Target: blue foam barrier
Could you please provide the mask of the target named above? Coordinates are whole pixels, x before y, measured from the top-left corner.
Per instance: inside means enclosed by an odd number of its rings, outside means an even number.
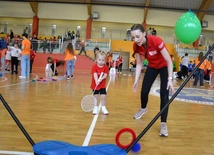
[[[58,141],[51,140],[47,141],[43,141],[38,143],[33,146],[33,152],[39,155],[126,155],[127,153],[126,151],[120,148],[116,145],[112,144],[101,144],[90,146],[78,146],[64,142]]]

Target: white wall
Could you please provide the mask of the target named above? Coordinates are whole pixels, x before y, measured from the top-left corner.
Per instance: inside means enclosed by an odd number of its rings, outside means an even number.
[[[167,11],[159,10],[149,9],[147,17],[147,19],[146,23],[149,25],[166,26],[174,27],[176,22],[181,16],[184,13],[180,12]]]
[[[27,24],[32,24],[33,21],[32,18],[0,18],[0,32],[3,32],[4,27],[3,23],[4,25],[4,22],[8,23],[7,30],[8,33],[10,33],[10,30],[13,30],[14,33],[17,34],[21,35],[22,34],[24,29],[29,25]]]
[[[142,22],[144,18],[144,9],[140,8],[123,7],[113,6],[107,6],[97,5],[93,5],[92,8],[92,12],[99,12],[100,16],[100,17],[97,21],[111,22],[124,23],[142,23]]]
[[[84,20],[80,21],[70,20],[62,20],[46,19],[40,19],[39,24],[39,34],[42,35],[51,35],[52,26],[53,24],[57,26],[56,30],[56,34],[59,35],[63,35],[68,31],[72,31],[76,32],[77,26],[81,26],[81,37],[85,38],[86,28],[86,21]]]
[[[106,37],[114,39],[125,39],[126,37],[126,33],[127,29],[130,29],[133,24],[127,23],[123,23],[109,22],[93,21],[92,26],[92,38],[100,38],[101,36],[101,31],[102,27],[106,27],[107,28],[106,33]]]
[[[214,32],[214,15],[205,15],[204,19],[202,20],[208,21],[208,28],[205,29],[207,30],[213,30]]]
[[[52,19],[58,19],[75,20],[87,20],[88,16],[87,7],[87,5],[69,4],[51,3],[39,3],[38,8],[38,16],[39,18]]]
[[[27,18],[31,18],[35,15],[34,14],[29,3],[27,2],[15,2],[1,1],[0,4],[0,17],[16,17]]]
[[[87,5],[77,4],[71,4],[49,3],[39,3],[38,8],[38,16],[40,20],[39,26],[41,26],[40,32],[44,35],[48,35],[51,33],[51,29],[52,24],[57,24],[57,35],[64,33],[65,29],[72,30],[76,31],[76,26],[79,25],[82,27],[82,34],[85,38],[86,21],[88,17],[87,9]],[[107,29],[106,36],[115,39],[125,39],[126,34],[126,29],[130,28],[134,23],[142,23],[144,18],[144,8],[139,8],[121,7],[115,6],[92,5],[92,12],[99,12],[101,17],[97,20],[94,20],[92,24],[92,38],[101,38],[101,29],[104,25]],[[11,29],[15,30],[14,32],[20,33],[27,24],[32,23],[32,18],[34,14],[29,3],[30,2],[18,2],[0,1],[0,30],[3,29],[2,25],[4,22],[8,22],[8,30]],[[169,42],[173,42],[174,27],[176,22],[179,18],[184,12],[180,12],[164,10],[149,9],[147,19],[147,29],[150,27],[154,27],[157,31],[159,35]],[[214,28],[214,21],[213,19],[214,15],[205,15],[204,20],[208,20],[208,27],[202,31],[207,40],[214,40],[213,34]],[[3,18],[5,17],[13,17],[11,18]]]

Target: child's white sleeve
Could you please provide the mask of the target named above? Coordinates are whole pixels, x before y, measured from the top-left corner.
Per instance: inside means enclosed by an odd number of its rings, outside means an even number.
[[[46,68],[45,69],[46,71],[50,69],[50,64],[46,64]]]

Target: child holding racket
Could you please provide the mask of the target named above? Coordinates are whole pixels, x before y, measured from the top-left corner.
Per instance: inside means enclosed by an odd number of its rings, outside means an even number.
[[[105,63],[106,56],[104,52],[101,52],[96,55],[96,64],[94,64],[91,71],[92,77],[91,87],[90,87],[94,92],[94,96],[98,101],[98,97],[99,93],[101,95],[102,111],[103,114],[108,115],[108,112],[106,108],[106,94],[107,96],[106,87],[106,78],[108,74],[108,67]],[[95,106],[94,105],[93,113],[95,116],[98,112],[98,107],[97,102]],[[101,73],[103,73],[103,76],[100,78]]]

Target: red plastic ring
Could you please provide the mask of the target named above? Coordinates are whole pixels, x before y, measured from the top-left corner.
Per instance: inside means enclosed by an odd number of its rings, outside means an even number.
[[[116,135],[115,141],[116,141],[117,146],[123,149],[125,149],[129,147],[134,141],[136,139],[136,135],[134,131],[132,129],[128,128],[124,128],[120,130]],[[119,139],[122,133],[123,134],[124,133],[127,132],[131,133],[132,137],[132,139],[130,143],[125,145],[120,143]]]

